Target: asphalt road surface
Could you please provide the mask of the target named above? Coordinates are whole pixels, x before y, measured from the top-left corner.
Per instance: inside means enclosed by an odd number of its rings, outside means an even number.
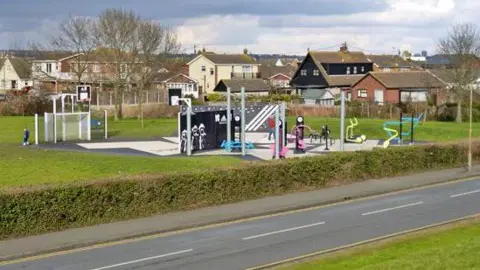
[[[475,179],[400,193],[342,204],[296,212],[212,228],[110,246],[84,250],[68,254],[58,255],[2,266],[0,269],[63,270],[98,270],[111,269],[116,270],[133,269],[150,270],[167,269],[218,270],[244,269],[310,253],[342,246],[399,232],[480,213],[480,179]]]

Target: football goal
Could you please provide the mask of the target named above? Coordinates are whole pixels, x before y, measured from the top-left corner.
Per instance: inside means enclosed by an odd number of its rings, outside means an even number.
[[[44,127],[45,137],[45,142],[51,142],[56,143],[59,141],[70,141],[87,140],[91,140],[91,112],[77,112],[75,113],[45,113],[44,119],[45,123],[45,129]]]

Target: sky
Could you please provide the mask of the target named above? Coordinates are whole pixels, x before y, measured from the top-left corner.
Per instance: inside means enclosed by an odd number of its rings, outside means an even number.
[[[448,28],[457,23],[473,23],[480,27],[480,0],[285,0],[91,0],[3,0],[0,16],[0,49],[20,48],[31,41],[43,42],[54,33],[60,23],[70,16],[95,17],[107,8],[118,8],[131,9],[141,16],[176,28],[183,52],[193,52],[194,46],[221,53],[241,53],[245,47],[250,53],[306,54],[307,50],[338,50],[341,43],[347,42],[350,50],[360,50],[370,54],[390,54],[405,50],[417,53],[425,50],[430,54],[436,53],[436,44],[439,38],[447,34]]]

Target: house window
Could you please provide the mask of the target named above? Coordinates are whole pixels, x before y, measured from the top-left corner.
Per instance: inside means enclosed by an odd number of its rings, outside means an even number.
[[[51,73],[52,71],[52,64],[51,63],[47,63],[46,66],[46,71],[47,73]]]
[[[242,69],[243,73],[251,73],[252,71],[252,67],[250,66],[243,66]]]
[[[361,66],[361,73],[364,73],[365,71],[365,70],[364,66]]]
[[[210,75],[214,75],[214,69],[212,68],[210,68]]]
[[[201,71],[204,72],[206,71],[206,67],[205,66],[201,66]]]
[[[346,74],[348,74],[346,75],[350,74],[350,66],[347,66]]]
[[[314,70],[313,71],[313,75],[315,76],[319,76],[319,71],[320,70],[316,69]]]
[[[306,69],[302,69],[301,72],[301,76],[306,76],[307,74],[307,70]]]
[[[350,92],[347,92],[347,100],[349,100],[349,102],[352,98],[352,92],[348,91]]]
[[[357,96],[361,98],[366,98],[367,96],[367,90],[365,89],[358,89],[357,92]]]
[[[357,68],[358,67],[354,66],[353,71],[354,74],[357,74]]]
[[[100,68],[99,64],[94,64],[93,67],[93,72],[97,73],[100,72]]]

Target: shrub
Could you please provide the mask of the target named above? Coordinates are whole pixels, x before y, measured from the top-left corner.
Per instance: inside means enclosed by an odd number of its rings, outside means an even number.
[[[114,180],[65,186],[55,186],[0,192],[0,239],[44,233],[70,228],[97,224],[169,212],[229,203],[297,191],[316,189],[347,181],[361,181],[367,179],[384,177],[441,168],[451,168],[465,164],[466,144],[446,144],[408,147],[400,147],[345,153],[333,153],[327,156],[320,156],[269,162],[254,163],[236,168],[179,174],[139,176],[120,180]],[[473,158],[480,160],[480,142],[475,142]]]

